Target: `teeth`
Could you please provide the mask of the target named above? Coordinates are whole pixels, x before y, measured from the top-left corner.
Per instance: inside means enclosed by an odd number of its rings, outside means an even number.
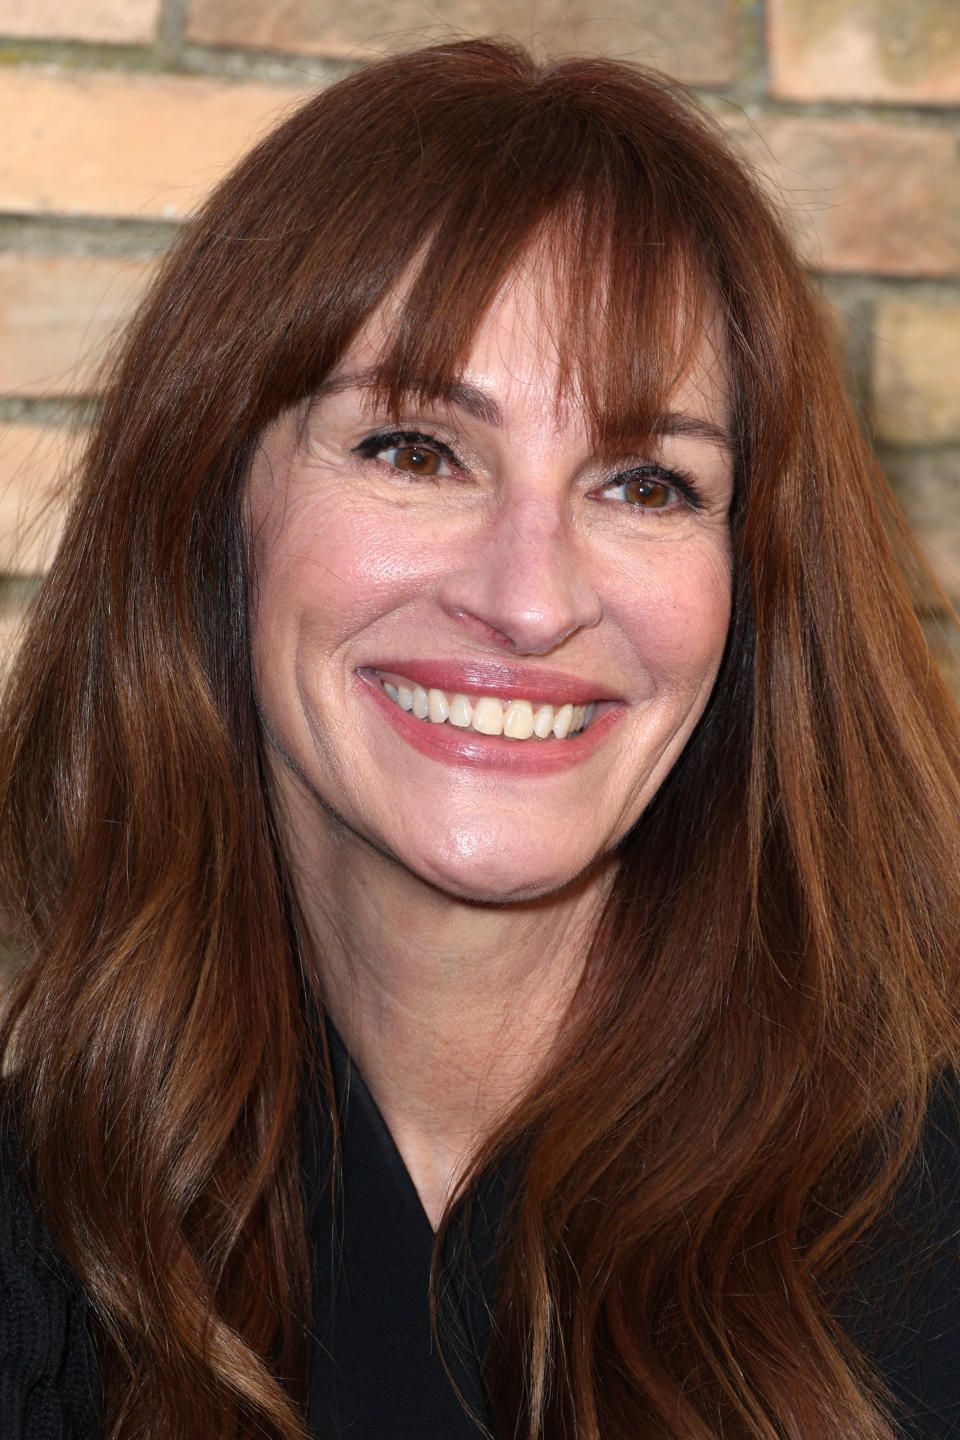
[[[546,739],[551,735],[554,719],[554,706],[546,704],[539,707],[534,716],[533,729],[536,736],[541,739]]]
[[[468,728],[472,725],[473,713],[471,704],[467,697],[461,694],[455,694],[450,701],[448,719],[450,723],[459,728]]]
[[[472,729],[479,733],[521,741],[531,739],[565,739],[585,728],[593,718],[596,705],[536,705],[525,699],[502,700],[495,696],[483,695],[470,698],[460,693],[449,695],[441,690],[403,681],[396,684],[383,680],[383,690],[393,702],[419,719],[435,724],[449,723],[460,729]]]
[[[441,723],[449,718],[450,707],[446,696],[443,691],[431,688],[428,694],[428,718],[433,723]],[[389,689],[385,684],[384,688]]]
[[[552,728],[554,736],[559,739],[565,739],[570,731],[573,719],[573,706],[565,703],[556,713]]]
[[[533,708],[530,702],[523,700],[516,700],[509,703],[503,715],[503,733],[510,738],[521,740],[530,738],[534,732],[534,719]]]
[[[481,733],[489,735],[499,735],[503,733],[504,727],[504,713],[502,703],[495,698],[488,696],[482,696],[474,703],[472,722],[473,728]]]

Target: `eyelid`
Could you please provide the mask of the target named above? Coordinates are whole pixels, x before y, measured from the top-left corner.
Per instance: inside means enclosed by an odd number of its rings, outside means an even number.
[[[388,431],[378,432],[367,437],[354,447],[354,452],[370,459],[380,451],[404,445],[419,446],[432,450],[459,470],[463,469],[462,462],[452,449],[442,441],[425,432],[403,429],[397,429]]]
[[[706,502],[694,478],[687,472],[655,462],[644,462],[614,473],[597,488],[604,490],[610,489],[634,479],[651,478],[661,481],[674,489],[683,503],[687,504],[691,509],[700,510],[705,507]]]
[[[684,471],[655,462],[641,462],[613,474],[598,487],[602,492],[637,478],[654,478],[672,487],[682,503],[694,510],[704,509],[706,503],[693,477]],[[397,428],[373,433],[354,447],[354,452],[371,459],[380,451],[403,445],[414,445],[431,449],[459,471],[464,469],[463,463],[451,447],[433,435],[419,430]]]

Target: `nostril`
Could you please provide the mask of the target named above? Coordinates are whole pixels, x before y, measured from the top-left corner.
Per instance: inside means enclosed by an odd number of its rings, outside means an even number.
[[[463,622],[481,639],[486,643],[513,652],[518,649],[517,642],[506,633],[498,629],[485,620],[462,607],[454,607],[449,611],[455,618]]]

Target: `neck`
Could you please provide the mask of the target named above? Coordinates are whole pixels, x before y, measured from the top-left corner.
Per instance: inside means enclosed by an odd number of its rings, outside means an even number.
[[[590,933],[609,884],[611,862],[549,897],[500,905],[455,898],[441,892],[353,834],[334,827],[320,846],[313,832],[309,850],[293,846],[294,881],[319,968],[323,1000],[382,1113],[433,1225],[479,1147],[529,1086],[548,1057],[582,971]]]

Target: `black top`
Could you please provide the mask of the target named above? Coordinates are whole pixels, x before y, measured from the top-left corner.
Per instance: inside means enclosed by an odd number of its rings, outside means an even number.
[[[912,1440],[952,1440],[960,1435],[960,1076],[951,1076],[935,1090],[926,1119],[920,1149],[899,1195],[893,1213],[872,1238],[857,1279],[834,1312],[839,1323],[873,1360],[890,1391],[903,1436]]]
[[[314,1356],[309,1383],[308,1425],[314,1440],[476,1440],[490,1420],[484,1409],[482,1370],[490,1324],[483,1294],[491,1289],[497,1192],[486,1196],[485,1228],[471,1229],[471,1251],[477,1266],[453,1268],[453,1283],[444,1290],[441,1324],[448,1374],[434,1344],[427,1297],[433,1232],[399,1152],[359,1072],[331,1032],[331,1054],[342,1136],[340,1177],[331,1188],[319,1117],[320,1152],[306,1166],[317,1178],[312,1226],[315,1262]],[[960,1435],[960,1110],[957,1087],[943,1088],[934,1099],[919,1160],[905,1189],[896,1215],[874,1239],[861,1273],[836,1317],[876,1361],[902,1417],[903,1435],[911,1440],[949,1440]],[[3,1181],[0,1193],[0,1434],[4,1440],[99,1440],[97,1372],[81,1288],[52,1251],[21,1186],[10,1129],[3,1136]]]
[[[307,1166],[320,1174],[311,1229],[315,1242],[315,1330],[308,1403],[308,1428],[320,1440],[441,1440],[478,1440],[483,1433],[461,1405],[435,1344],[429,1304],[429,1281],[434,1234],[412,1180],[374,1100],[331,1025],[327,1030],[342,1136],[340,1181],[332,1197],[322,1163]],[[479,1287],[462,1284],[457,1294],[447,1289],[442,1323],[445,1360],[469,1410],[488,1426],[479,1357],[486,1350],[485,1308]]]

